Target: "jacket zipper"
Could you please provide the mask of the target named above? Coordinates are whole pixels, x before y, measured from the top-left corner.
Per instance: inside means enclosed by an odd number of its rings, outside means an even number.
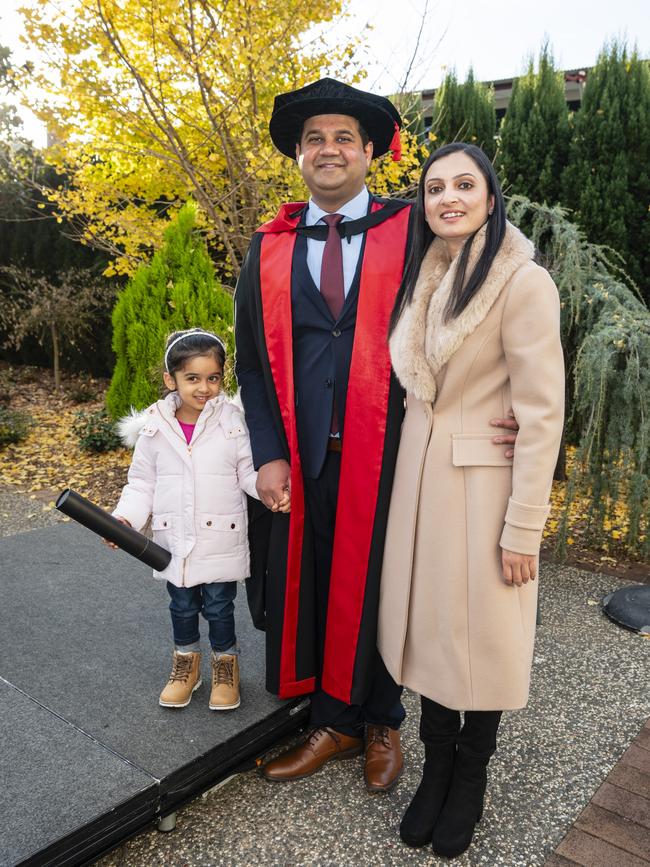
[[[175,430],[169,421],[160,411],[159,407],[156,408],[160,416],[167,424],[175,435],[179,437],[185,444],[190,457],[192,453],[192,447],[196,440],[191,443],[186,442],[183,434]],[[181,586],[185,587],[185,577],[187,556],[183,560],[181,579]],[[215,411],[216,407],[212,407],[211,415],[206,418],[203,429],[196,439],[197,439],[204,433],[208,420],[211,418]],[[196,504],[196,493],[194,490],[194,501]],[[192,480],[194,484],[194,475],[192,472]]]
[[[217,407],[212,407],[211,413],[205,420],[204,428],[194,441],[187,443],[183,434],[175,430],[167,418],[161,413],[159,408],[157,406],[157,410],[160,416],[170,428],[175,436],[178,436],[185,445],[188,452],[191,453],[193,445],[204,432],[208,421],[212,417]]]
[[[205,420],[204,427],[197,437],[193,441],[187,445],[189,453],[191,453],[193,447],[196,442],[205,431],[208,421],[210,420],[216,409],[216,407],[212,407],[211,413]]]

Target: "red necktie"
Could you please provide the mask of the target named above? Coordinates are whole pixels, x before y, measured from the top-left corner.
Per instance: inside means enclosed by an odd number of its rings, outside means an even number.
[[[326,302],[335,320],[338,319],[345,300],[344,289],[343,268],[341,238],[336,228],[343,218],[342,214],[330,214],[322,218],[329,228],[328,234],[323,253],[320,278],[320,291]]]
[[[330,214],[322,218],[329,228],[328,235],[323,253],[320,281],[320,290],[335,320],[339,318],[345,299],[341,240],[337,227],[343,218],[342,214]],[[338,415],[336,404],[336,396],[334,392],[333,401],[333,410],[331,422],[330,433],[336,435],[339,431]]]

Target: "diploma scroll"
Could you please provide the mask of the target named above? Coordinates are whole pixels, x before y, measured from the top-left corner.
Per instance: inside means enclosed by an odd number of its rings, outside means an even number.
[[[68,488],[61,493],[56,502],[57,509],[82,525],[116,545],[127,553],[159,572],[168,566],[171,559],[171,553],[129,526],[122,523],[76,492]]]

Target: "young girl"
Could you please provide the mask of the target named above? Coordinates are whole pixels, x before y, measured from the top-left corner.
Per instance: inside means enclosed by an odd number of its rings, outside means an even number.
[[[164,359],[164,383],[171,393],[142,412],[123,418],[118,427],[124,443],[135,448],[127,482],[113,515],[140,530],[150,517],[154,540],[173,554],[169,567],[153,576],[167,581],[174,642],[173,661],[170,679],[159,697],[160,706],[176,708],[188,706],[194,691],[201,686],[199,630],[199,613],[208,621],[212,658],[212,688],[209,704],[211,710],[232,710],[240,705],[238,651],[235,637],[234,602],[238,582],[249,575],[249,553],[247,537],[247,494],[257,498],[256,478],[247,431],[242,412],[221,393],[225,355],[224,343],[215,334],[197,328],[173,333],[168,339]]]

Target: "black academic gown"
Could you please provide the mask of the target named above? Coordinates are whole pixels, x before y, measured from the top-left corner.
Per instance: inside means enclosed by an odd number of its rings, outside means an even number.
[[[266,578],[263,591],[256,586],[253,616],[257,624],[265,621],[267,640],[267,688],[285,698],[314,691],[316,684],[330,695],[349,704],[362,704],[367,693],[375,661],[377,617],[383,546],[395,462],[404,407],[404,393],[392,373],[387,343],[388,323],[401,280],[408,245],[410,205],[371,197],[362,253],[358,296],[354,299],[353,338],[343,417],[343,446],[323,664],[320,671],[315,643],[313,557],[305,522],[303,480],[295,402],[294,348],[292,332],[292,266],[304,203],[285,205],[276,218],[256,232],[245,260],[235,294],[236,371],[249,428],[255,466],[282,458],[291,464],[292,506],[290,515],[257,515],[252,527],[268,532],[268,558],[264,564],[265,541],[253,533],[253,572]],[[343,223],[348,232],[353,223]]]

